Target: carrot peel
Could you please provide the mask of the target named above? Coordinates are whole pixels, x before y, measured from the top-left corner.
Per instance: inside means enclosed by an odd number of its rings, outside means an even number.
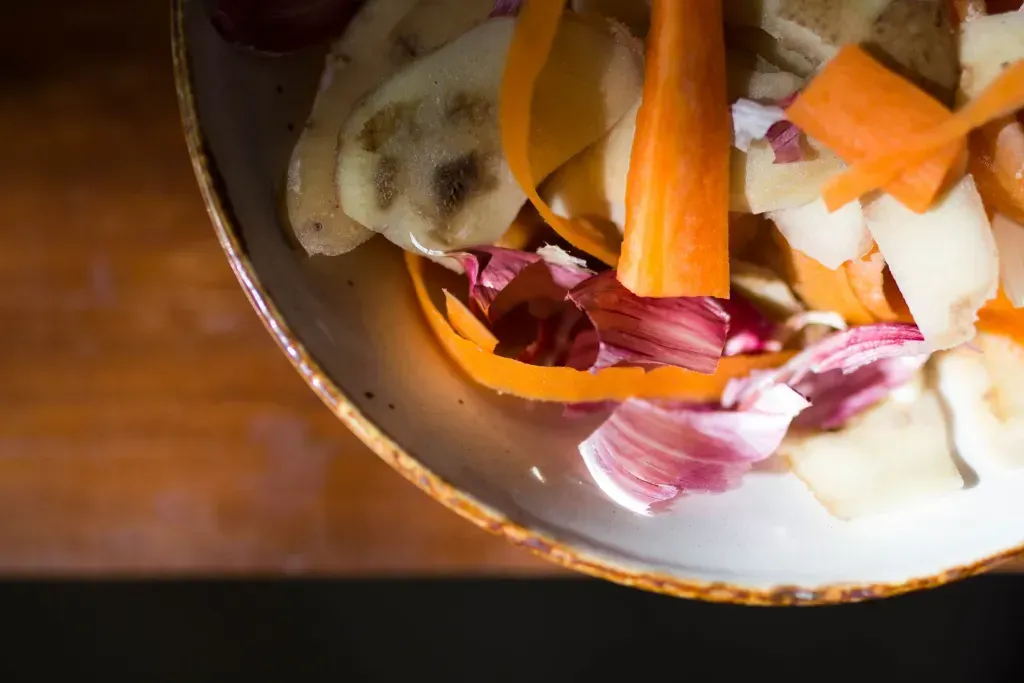
[[[662,367],[649,371],[640,368],[614,367],[593,373],[566,367],[547,367],[531,365],[509,358],[498,356],[476,341],[460,334],[433,302],[426,283],[424,270],[428,260],[407,252],[405,257],[417,300],[432,331],[449,357],[476,382],[493,390],[530,400],[571,403],[606,401],[622,401],[635,398],[713,402],[718,401],[730,380],[748,377],[752,372],[777,368],[794,356],[788,352],[722,358],[715,374],[707,375],[675,367]],[[451,297],[448,302],[454,318],[459,321],[461,302]],[[476,337],[470,326],[466,326],[466,335]],[[466,322],[460,319],[459,327]]]
[[[636,295],[652,297],[712,296],[726,298],[729,294],[728,232],[730,119],[727,100],[722,0],[687,1],[653,0],[643,96],[638,114],[627,183],[625,235],[618,275],[620,282]]]
[[[828,184],[823,193],[828,204],[840,206],[867,193],[884,186],[902,172],[924,162],[938,151],[956,145],[963,148],[966,137],[971,131],[1012,113],[1024,106],[1024,60],[1006,68],[982,94],[929,130],[910,135],[894,144],[885,151],[858,163]],[[908,208],[919,210],[908,203]],[[920,210],[926,210],[931,201]]]
[[[857,45],[846,45],[786,110],[787,118],[852,164],[886,153],[919,131],[932,129],[948,120],[950,113],[946,107],[909,81],[888,69]],[[964,144],[962,140],[936,150],[930,148],[927,158],[910,167],[901,167],[885,178],[884,189],[913,210],[925,210],[939,193],[949,172],[962,157]],[[836,192],[826,190],[824,196],[830,210],[835,210],[851,200],[840,202]]]
[[[484,351],[493,353],[497,347],[498,340],[482,321],[471,312],[468,307],[448,291],[444,290],[446,301],[446,308],[448,320],[454,329],[466,339],[473,342]]]
[[[526,0],[521,6],[510,46],[499,94],[499,119],[503,151],[511,172],[541,216],[560,236],[575,247],[611,266],[615,266],[619,258],[619,246],[606,231],[601,230],[590,222],[582,219],[567,220],[557,215],[539,195],[530,162],[529,147],[533,95],[539,78],[551,52],[566,0]]]

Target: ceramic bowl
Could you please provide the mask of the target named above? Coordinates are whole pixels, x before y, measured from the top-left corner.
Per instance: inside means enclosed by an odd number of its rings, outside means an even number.
[[[662,516],[640,517],[617,507],[594,486],[577,454],[576,445],[595,425],[562,420],[560,410],[499,396],[474,385],[442,354],[417,308],[399,250],[377,239],[344,257],[308,257],[289,241],[279,219],[278,193],[290,151],[312,103],[322,64],[323,50],[274,57],[232,48],[213,30],[203,2],[176,0],[173,6],[173,42],[176,78],[189,150],[217,235],[243,288],[268,329],[314,392],[381,458],[417,486],[470,521],[560,565],[625,584],[678,596],[756,604],[828,603],[880,597],[939,584],[986,569],[1017,552],[1024,539],[1024,499],[1020,476],[986,478],[969,490],[902,514],[845,523],[830,517],[794,475],[765,472],[750,475],[739,490],[724,495],[688,498]]]

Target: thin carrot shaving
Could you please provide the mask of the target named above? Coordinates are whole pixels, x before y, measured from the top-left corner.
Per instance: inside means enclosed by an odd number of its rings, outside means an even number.
[[[977,327],[980,332],[991,334],[996,334],[1010,338],[1020,344],[1024,345],[1024,310],[1018,309],[1014,312],[991,311],[983,309],[979,314]]]
[[[983,308],[979,310],[977,328],[980,332],[1004,336],[1012,339],[1018,343],[1024,345],[1024,309],[1016,308],[1001,287],[996,298],[987,302]]]
[[[781,233],[776,232],[776,241],[782,253],[782,262],[788,284],[810,309],[836,312],[851,325],[861,325],[876,322],[876,318],[864,305],[853,289],[845,269],[831,270],[816,260],[797,250],[791,248]]]
[[[935,129],[951,117],[948,109],[914,84],[885,67],[855,44],[843,47],[786,111],[787,117],[812,137],[822,142],[851,165],[884,154],[921,130]],[[940,149],[930,148],[927,157],[910,166],[903,166],[885,177],[884,188],[911,210],[922,212],[929,207],[941,190],[948,175],[962,157],[965,147],[964,140],[954,140]],[[830,210],[836,210],[858,196],[839,202],[840,192],[827,189],[823,194]]]
[[[886,264],[876,246],[869,254],[860,259],[846,263],[844,267],[851,290],[877,322],[899,322],[912,323],[913,319],[903,298],[891,277],[886,276]]]
[[[828,184],[823,192],[827,205],[837,207],[882,187],[888,187],[894,178],[919,164],[926,163],[939,151],[954,145],[964,145],[968,134],[973,130],[1008,115],[1024,107],[1024,60],[1009,66],[978,96],[942,122],[911,134],[870,158],[860,161]],[[922,208],[910,205],[900,197],[892,193],[912,210],[926,211],[934,197]]]
[[[779,367],[793,356],[790,352],[722,358],[715,375],[706,375],[674,367],[664,367],[649,371],[638,368],[610,368],[594,373],[563,367],[545,367],[531,365],[497,355],[458,333],[433,302],[424,278],[424,270],[427,260],[406,252],[405,257],[418,302],[433,332],[446,352],[462,370],[478,383],[499,392],[531,400],[569,403],[624,400],[638,398],[710,402],[718,400],[729,381],[747,376],[752,372]],[[461,315],[455,305],[456,316]]]
[[[536,191],[537,184],[532,172],[529,150],[533,96],[537,81],[549,57],[565,4],[565,0],[527,0],[521,7],[510,46],[500,90],[499,120],[503,150],[511,172],[545,221],[564,239],[575,247],[611,266],[617,265],[620,245],[608,234],[584,219],[567,220],[557,216]]]
[[[484,351],[493,353],[498,344],[498,340],[482,321],[473,314],[468,307],[448,291],[444,290],[446,301],[446,308],[448,320],[454,329],[465,338],[473,342]]]
[[[728,237],[730,120],[727,102],[722,0],[653,0],[650,32],[647,39],[647,59],[642,103],[638,113],[627,184],[625,234],[618,278],[634,294],[650,297],[729,296],[729,264]]]

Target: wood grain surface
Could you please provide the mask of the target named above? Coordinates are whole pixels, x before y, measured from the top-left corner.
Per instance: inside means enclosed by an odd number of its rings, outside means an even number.
[[[264,330],[231,273],[205,213],[184,146],[172,80],[167,2],[153,0],[15,4],[0,30],[0,321],[0,573],[200,574],[556,573],[556,568],[473,527],[414,488],[362,446],[307,388]]]

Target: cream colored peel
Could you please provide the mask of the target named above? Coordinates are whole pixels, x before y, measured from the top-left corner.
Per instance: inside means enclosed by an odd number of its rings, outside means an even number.
[[[495,18],[481,24],[390,78],[358,107],[343,128],[338,159],[339,192],[347,214],[405,249],[429,253],[495,242],[511,224],[527,197],[514,174],[516,168],[503,144],[499,121],[499,97],[507,64],[517,64],[512,43],[518,22],[512,18]],[[609,130],[639,98],[643,67],[630,36],[606,21],[577,18],[562,21],[553,44],[552,69],[542,69],[532,103],[527,96],[528,128],[526,134],[530,181],[542,178]]]
[[[881,403],[858,416],[839,431],[809,434],[793,432],[779,450],[788,457],[794,472],[807,486],[822,505],[838,518],[848,520],[890,512],[946,495],[963,488],[963,479],[953,459],[953,448],[944,411],[937,392],[920,378],[897,390]]]
[[[431,52],[487,17],[493,4],[491,0],[375,0],[365,4],[352,21],[342,37],[332,46],[327,58],[319,92],[291,156],[285,190],[285,201],[289,222],[300,244],[311,254],[337,255],[351,251],[374,234],[347,215],[340,204],[335,180],[338,132],[361,98],[419,54]]]

